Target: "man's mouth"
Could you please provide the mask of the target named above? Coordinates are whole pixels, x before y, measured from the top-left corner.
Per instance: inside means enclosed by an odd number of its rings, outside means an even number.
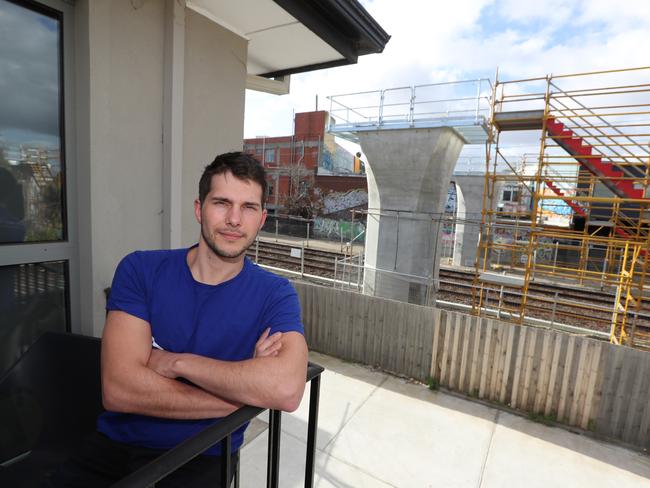
[[[222,237],[226,239],[226,240],[233,241],[243,238],[243,234],[235,232],[221,231],[219,233]]]

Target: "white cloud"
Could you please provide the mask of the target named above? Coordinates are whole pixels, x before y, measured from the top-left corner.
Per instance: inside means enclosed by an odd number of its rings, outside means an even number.
[[[639,0],[612,2],[608,0],[548,0],[542,3],[519,0],[459,0],[454,2],[371,0],[362,2],[368,11],[392,37],[383,54],[363,56],[356,65],[292,76],[291,95],[278,96],[247,92],[246,136],[291,134],[292,128],[292,113],[315,109],[315,96],[319,95],[319,108],[328,109],[327,95],[480,77],[494,78],[495,70],[499,67],[500,79],[518,79],[556,74],[631,67],[647,64],[647,34],[650,30],[650,2]]]

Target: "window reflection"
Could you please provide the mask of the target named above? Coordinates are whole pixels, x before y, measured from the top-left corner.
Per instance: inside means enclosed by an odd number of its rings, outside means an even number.
[[[0,377],[28,348],[45,331],[59,331],[64,333],[67,329],[66,304],[66,261],[34,263],[6,266],[0,266],[0,308],[2,315],[0,322]]]
[[[0,0],[0,243],[14,243],[30,241],[57,241],[65,238],[63,194],[64,166],[61,155],[61,69],[60,46],[61,24],[59,19],[28,9],[8,0]]]

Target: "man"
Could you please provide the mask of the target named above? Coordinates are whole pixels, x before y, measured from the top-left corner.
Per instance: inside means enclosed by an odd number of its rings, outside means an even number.
[[[125,257],[117,268],[107,306],[108,313],[102,341],[102,378],[103,400],[107,412],[98,419],[98,433],[72,463],[68,464],[53,477],[55,486],[77,486],[70,480],[76,477],[79,486],[106,486],[123,477],[194,434],[245,404],[290,411],[298,407],[304,390],[307,361],[307,351],[296,293],[288,281],[263,270],[244,257],[266,217],[264,202],[266,184],[264,170],[257,160],[243,153],[228,153],[219,156],[206,167],[199,184],[199,197],[193,205],[201,231],[198,244],[188,249],[136,252]],[[217,445],[160,482],[157,486],[219,486],[220,449]],[[233,435],[233,450],[242,444],[244,427]],[[72,464],[89,466],[85,469],[71,468]]]

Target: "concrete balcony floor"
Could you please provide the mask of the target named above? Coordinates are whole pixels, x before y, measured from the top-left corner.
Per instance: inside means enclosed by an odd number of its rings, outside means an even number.
[[[507,412],[442,392],[431,391],[425,387],[360,365],[348,363],[322,354],[312,353],[309,359],[327,368],[322,377],[317,445],[315,486],[320,488],[405,487],[468,487],[485,488],[508,487],[590,487],[650,487],[650,456],[560,428],[547,426]],[[308,387],[301,406],[294,414],[282,414],[282,423],[280,488],[304,487],[304,473],[308,402]],[[256,420],[251,426],[241,456],[241,488],[257,488],[266,486],[266,464],[267,438],[264,420]]]

